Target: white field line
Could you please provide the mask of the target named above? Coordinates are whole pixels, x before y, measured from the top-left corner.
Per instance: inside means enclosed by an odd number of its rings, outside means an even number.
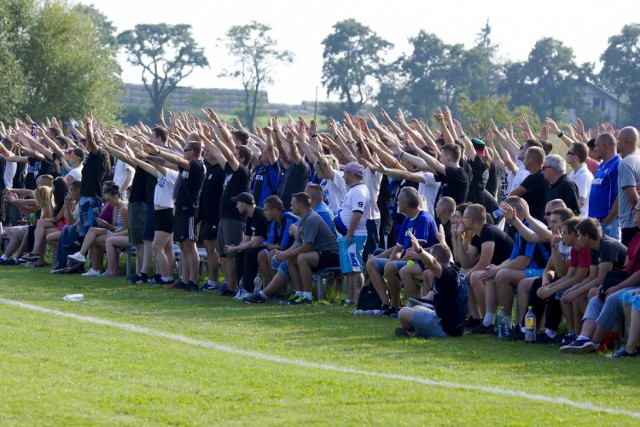
[[[262,353],[242,350],[209,341],[197,340],[185,336],[167,333],[126,323],[116,322],[94,317],[85,316],[54,310],[9,299],[0,298],[0,303],[19,307],[33,311],[105,326],[121,329],[127,331],[168,339],[186,344],[257,359],[302,367],[334,372],[394,380],[446,388],[481,392],[496,395],[520,398],[533,401],[570,406],[579,409],[616,415],[621,415],[640,419],[640,413],[621,409],[603,407],[587,402],[577,402],[564,397],[539,395],[516,390],[443,381],[437,381],[424,378],[394,374],[388,374],[315,363]]]

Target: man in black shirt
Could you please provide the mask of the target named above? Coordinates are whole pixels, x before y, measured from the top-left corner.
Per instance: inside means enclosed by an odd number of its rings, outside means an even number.
[[[566,174],[566,161],[559,155],[553,154],[546,157],[544,161],[543,172],[545,179],[549,182],[550,186],[547,193],[545,203],[556,199],[560,199],[564,201],[567,208],[571,209],[576,215],[580,215],[579,199],[577,186]]]
[[[179,170],[179,175],[174,188],[175,210],[175,222],[174,239],[181,247],[182,278],[176,287],[190,291],[194,291],[199,289],[197,284],[200,260],[196,245],[197,240],[195,215],[198,205],[202,184],[204,180],[204,165],[201,158],[202,144],[202,138],[196,133],[192,132],[185,140],[182,158],[167,149],[158,149],[157,155],[178,166]]]
[[[96,211],[102,206],[102,186],[105,176],[108,171],[106,155],[104,151],[99,147],[95,139],[93,131],[94,119],[92,114],[88,114],[85,118],[86,136],[86,146],[88,153],[83,162],[83,166],[80,193],[80,198],[79,235],[83,238],[91,227],[97,226],[97,220],[98,216]]]
[[[269,224],[264,214],[263,208],[256,206],[255,200],[252,194],[248,192],[244,192],[231,199],[235,203],[240,214],[247,217],[247,221],[245,231],[245,235],[241,243],[237,245],[230,244],[226,245],[224,249],[226,255],[233,256],[235,260],[237,254],[244,252],[244,256],[241,281],[242,286],[236,294],[235,299],[241,299],[245,292],[253,293],[254,289],[254,281],[258,271],[258,253],[267,247],[264,244],[268,234]]]
[[[309,181],[311,173],[309,165],[300,154],[297,143],[292,136],[286,139],[278,121],[276,119],[275,126],[277,133],[275,136],[276,144],[279,153],[282,166],[284,170],[284,175],[280,181],[277,193],[285,206],[285,210],[289,210],[291,206],[291,199],[293,194],[304,191]],[[286,140],[289,144],[290,150],[288,153],[283,147],[281,139]]]
[[[545,178],[542,169],[544,162],[545,154],[543,149],[538,147],[531,147],[526,150],[524,162],[525,167],[531,174],[516,188],[511,191],[510,196],[519,196],[523,198],[529,206],[529,210],[532,216],[540,221],[544,221],[544,208],[546,204],[549,184]]]

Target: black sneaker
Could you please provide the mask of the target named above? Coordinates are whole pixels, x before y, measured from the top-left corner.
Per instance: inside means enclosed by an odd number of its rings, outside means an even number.
[[[567,354],[578,354],[594,352],[597,350],[597,345],[588,339],[582,339],[578,338],[571,343],[567,345],[560,347],[560,353]]]
[[[169,288],[176,289],[185,289],[187,285],[187,284],[180,280],[176,283],[173,283],[175,284],[169,286]]]
[[[130,279],[130,284],[136,285],[140,285],[148,283],[148,278],[147,274],[143,273],[134,276],[131,281]]]
[[[478,319],[471,317],[469,317],[466,322],[465,327],[467,329],[473,329],[479,325],[480,324],[482,324],[482,319]]]
[[[186,283],[184,288],[182,289],[185,291],[190,292],[194,292],[199,290],[199,286],[194,282],[192,281],[190,281]]]
[[[571,344],[577,337],[578,336],[572,333],[568,332],[561,338],[560,344],[561,346],[565,346]]]
[[[513,342],[516,341],[524,341],[525,339],[525,335],[521,330],[519,326],[515,326],[517,327],[513,330],[510,330],[508,335],[500,338],[502,339],[500,340]]]
[[[162,282],[162,276],[159,274],[155,274],[154,276],[148,279],[148,283],[153,284],[151,285],[160,284],[157,282]]]
[[[11,259],[1,260],[0,261],[0,265],[18,265],[20,262],[15,258],[9,258]]]
[[[64,269],[61,273],[62,274],[78,274],[83,273],[85,272],[84,267],[83,265],[79,264],[72,264]]]
[[[487,335],[491,335],[495,334],[494,327],[493,325],[485,326],[484,326],[482,322],[468,332],[470,334]]]
[[[262,297],[259,292],[255,292],[257,293],[246,294],[248,295],[243,296],[242,301],[246,303],[247,304],[261,304],[266,302],[266,299],[262,298]]]
[[[64,270],[68,267],[66,266],[68,265],[60,263],[57,265],[52,269],[51,269],[49,273],[52,274],[63,274]]]
[[[536,335],[536,343],[543,344],[557,344],[559,343],[558,336],[557,334],[556,337],[552,338],[549,337],[546,332],[542,332]]]

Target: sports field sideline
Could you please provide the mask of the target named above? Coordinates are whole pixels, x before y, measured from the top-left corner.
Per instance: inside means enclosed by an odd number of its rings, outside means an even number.
[[[78,277],[51,278],[45,271],[5,266],[0,275],[0,424],[5,425],[341,425],[385,424],[392,425],[584,425],[594,423],[633,425],[640,423],[640,369],[636,359],[609,361],[598,355],[561,356],[556,346],[498,342],[494,337],[468,336],[446,340],[402,340],[393,336],[396,321],[388,318],[352,317],[346,307],[324,305],[280,307],[276,305],[250,306],[218,296],[128,285],[117,279],[90,280]],[[86,301],[73,303],[62,302],[62,295],[83,292]]]

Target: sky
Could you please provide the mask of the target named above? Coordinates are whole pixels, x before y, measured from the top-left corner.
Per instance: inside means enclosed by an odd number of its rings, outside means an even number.
[[[82,0],[81,3],[92,4],[105,14],[121,32],[141,23],[191,24],[193,37],[208,58],[211,67],[195,71],[179,85],[196,88],[242,88],[239,81],[218,77],[222,70],[230,68],[234,62],[221,41],[230,26],[246,24],[253,20],[271,26],[271,36],[277,40],[279,48],[291,51],[295,55],[293,63],[278,65],[274,71],[274,84],[266,87],[270,102],[294,104],[315,99],[316,91],[321,102],[327,99],[326,91],[321,84],[323,40],[338,22],[352,17],[395,45],[388,57],[389,61],[410,50],[408,40],[422,30],[435,34],[447,44],[462,43],[469,49],[488,19],[492,28],[491,39],[499,45],[499,57],[515,61],[525,61],[536,41],[544,37],[554,37],[573,49],[577,63],[597,62],[607,46],[609,36],[620,33],[625,23],[640,22],[640,0],[609,0],[605,2],[566,0],[541,0],[525,2],[514,0],[391,1],[387,0],[324,0],[317,2],[274,0],[238,0],[225,2],[193,0]],[[123,68],[123,80],[128,83],[141,83],[141,70],[126,63],[124,55],[118,57]]]

